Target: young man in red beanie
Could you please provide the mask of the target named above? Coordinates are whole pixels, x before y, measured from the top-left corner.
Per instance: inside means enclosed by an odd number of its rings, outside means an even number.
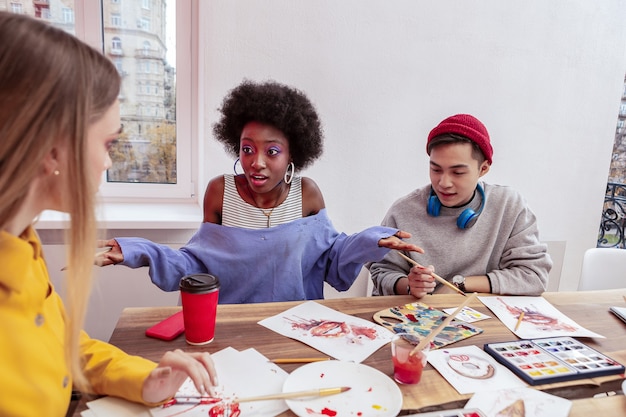
[[[480,121],[471,115],[459,114],[443,119],[429,134],[426,149],[430,159],[430,184],[415,190],[392,205],[381,224],[409,232],[414,236],[407,241],[425,249],[425,254],[406,253],[425,268],[413,266],[397,253],[391,252],[380,262],[369,264],[374,286],[374,295],[413,294],[418,299],[431,292],[449,292],[453,290],[436,282],[432,275],[434,271],[465,292],[475,292],[520,295],[538,295],[545,291],[552,262],[547,252],[547,246],[539,241],[536,218],[521,195],[510,187],[487,184],[479,180],[491,169],[493,152],[488,132]]]

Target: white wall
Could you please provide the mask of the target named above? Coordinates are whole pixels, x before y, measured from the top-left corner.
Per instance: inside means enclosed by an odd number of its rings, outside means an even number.
[[[246,78],[258,81],[272,79],[303,89],[317,106],[326,130],[325,154],[304,174],[313,178],[323,191],[330,216],[338,229],[350,233],[380,222],[391,202],[428,181],[428,160],[424,149],[427,134],[443,117],[462,112],[472,113],[488,126],[495,150],[493,168],[484,180],[513,186],[524,194],[538,217],[542,240],[567,242],[560,289],[576,289],[583,250],[595,246],[626,66],[626,3],[618,0],[593,1],[531,1],[514,3],[497,0],[414,1],[336,0],[297,1],[214,0],[200,3],[202,50],[205,75],[205,151],[202,155],[206,179],[232,171],[232,161],[212,136],[210,128],[217,119],[216,110],[227,91]]]
[[[536,0],[514,3],[497,0],[468,1],[280,0],[200,0],[200,62],[204,76],[199,85],[205,101],[198,108],[206,114],[198,158],[203,167],[200,191],[211,177],[232,171],[232,161],[212,137],[211,128],[224,95],[245,78],[256,80],[273,79],[303,89],[317,106],[324,123],[326,138],[324,156],[304,174],[313,178],[322,189],[331,218],[338,229],[350,233],[379,223],[393,200],[428,182],[428,160],[424,150],[427,132],[443,118],[459,112],[473,113],[488,126],[495,150],[494,163],[486,181],[514,186],[525,195],[538,217],[542,241],[565,241],[566,247],[559,289],[576,290],[583,250],[595,246],[626,65],[626,2],[615,0],[592,1]],[[86,328],[95,336],[107,339],[123,306],[173,304],[177,295],[161,293],[149,283],[146,268],[135,271],[122,267],[101,269]],[[107,236],[142,234],[161,243],[182,244],[188,231],[111,231]],[[60,280],[58,256],[61,247],[45,247],[54,280]]]

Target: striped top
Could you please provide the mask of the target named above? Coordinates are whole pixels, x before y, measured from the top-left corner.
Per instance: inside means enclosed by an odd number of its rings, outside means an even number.
[[[254,206],[244,201],[239,194],[237,190],[233,174],[225,174],[224,177],[225,182],[222,212],[222,226],[238,227],[250,229],[261,229],[291,222],[291,221],[302,218],[302,196],[301,177],[293,177],[290,187],[288,195],[284,202],[272,209],[262,209]]]

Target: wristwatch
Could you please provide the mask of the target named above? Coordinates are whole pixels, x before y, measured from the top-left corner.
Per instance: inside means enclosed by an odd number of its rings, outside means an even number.
[[[463,292],[466,292],[465,279],[466,278],[462,275],[455,275],[452,279],[452,283]]]

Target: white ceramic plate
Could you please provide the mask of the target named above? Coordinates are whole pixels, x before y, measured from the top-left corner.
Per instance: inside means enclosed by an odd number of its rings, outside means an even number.
[[[357,363],[332,360],[306,364],[293,371],[287,378],[283,386],[283,392],[289,392],[325,388],[348,386],[350,390],[340,394],[311,398],[286,400],[287,404],[294,413],[301,417],[309,417],[334,415],[338,416],[385,417],[396,417],[402,408],[402,395],[398,386],[391,378],[374,368]]]

